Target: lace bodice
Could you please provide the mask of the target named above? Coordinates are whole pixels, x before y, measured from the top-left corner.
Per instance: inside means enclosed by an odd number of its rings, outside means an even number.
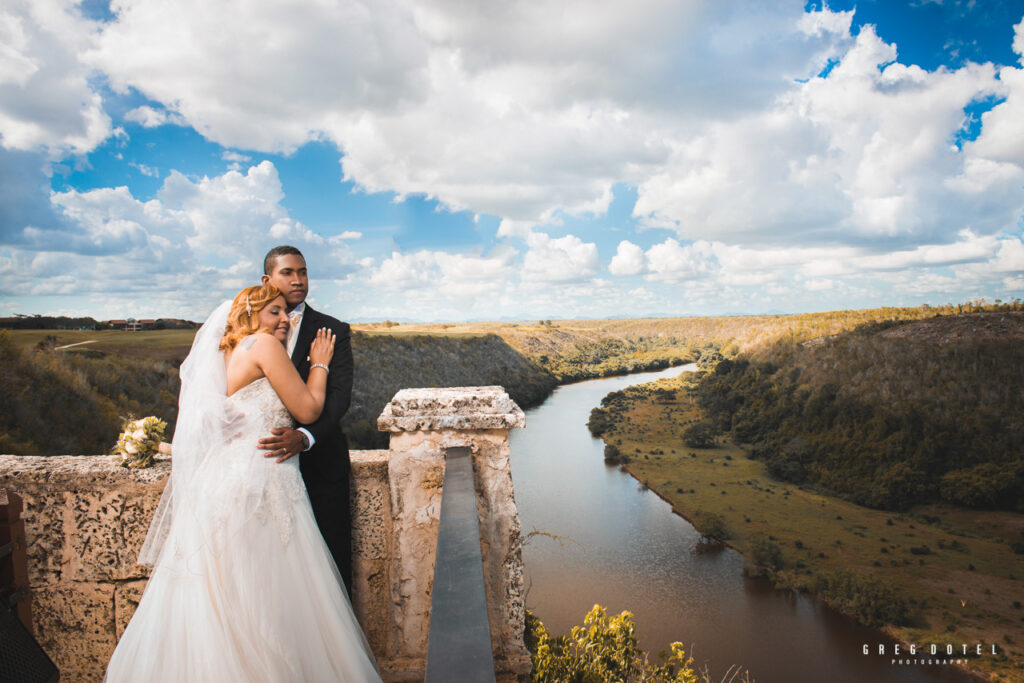
[[[224,488],[230,491],[235,483],[248,494],[260,498],[254,510],[257,518],[266,523],[268,512],[277,526],[283,544],[287,545],[290,538],[293,522],[292,508],[306,493],[299,469],[299,457],[295,456],[281,463],[266,456],[267,451],[260,450],[256,444],[259,439],[271,435],[271,429],[281,427],[293,427],[295,422],[266,377],[250,382],[227,398],[230,405],[244,415],[244,429],[227,443],[223,455],[228,472],[234,472],[238,477],[229,476]],[[252,490],[257,481],[263,486],[261,491]]]
[[[263,377],[243,386],[228,398],[234,406],[248,415],[261,417],[269,435],[269,429],[285,426],[290,427],[294,425],[294,421],[267,378]]]

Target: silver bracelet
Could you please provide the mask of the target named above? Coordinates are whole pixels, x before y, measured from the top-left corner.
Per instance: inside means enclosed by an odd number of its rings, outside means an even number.
[[[330,372],[330,368],[325,364],[321,363],[314,363],[313,365],[312,363],[310,370],[317,367],[322,368],[328,373]]]

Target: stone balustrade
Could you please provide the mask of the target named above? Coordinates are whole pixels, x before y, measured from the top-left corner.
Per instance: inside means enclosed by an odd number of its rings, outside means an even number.
[[[414,681],[423,679],[428,640],[433,569],[445,467],[444,448],[466,446],[472,450],[492,645],[498,681],[524,680],[531,666],[523,641],[525,616],[519,524],[510,471],[508,429],[524,425],[524,414],[499,386],[437,389],[407,389],[398,393],[379,418],[379,428],[390,433],[389,450],[352,451],[353,605],[386,681]],[[148,469],[123,469],[112,456],[20,456],[0,455],[0,487],[9,487],[23,497],[34,634],[60,669],[63,681],[101,681],[106,664],[145,587],[148,571],[135,562],[171,467],[171,458],[162,458]]]

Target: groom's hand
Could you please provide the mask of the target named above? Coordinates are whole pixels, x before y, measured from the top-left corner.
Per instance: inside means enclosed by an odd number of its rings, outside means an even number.
[[[295,429],[283,428],[275,428],[271,430],[273,436],[260,439],[258,443],[258,448],[269,451],[264,455],[268,458],[276,457],[278,463],[285,461],[301,452],[303,444],[301,432]]]

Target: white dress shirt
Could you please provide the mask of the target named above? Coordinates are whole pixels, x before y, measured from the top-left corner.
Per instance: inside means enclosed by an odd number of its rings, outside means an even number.
[[[295,348],[305,308],[304,301],[289,312],[290,325],[286,341],[287,355],[292,356]],[[315,439],[311,433],[303,427],[299,427],[298,430],[307,436],[309,447],[302,452],[308,451],[315,444]]]

